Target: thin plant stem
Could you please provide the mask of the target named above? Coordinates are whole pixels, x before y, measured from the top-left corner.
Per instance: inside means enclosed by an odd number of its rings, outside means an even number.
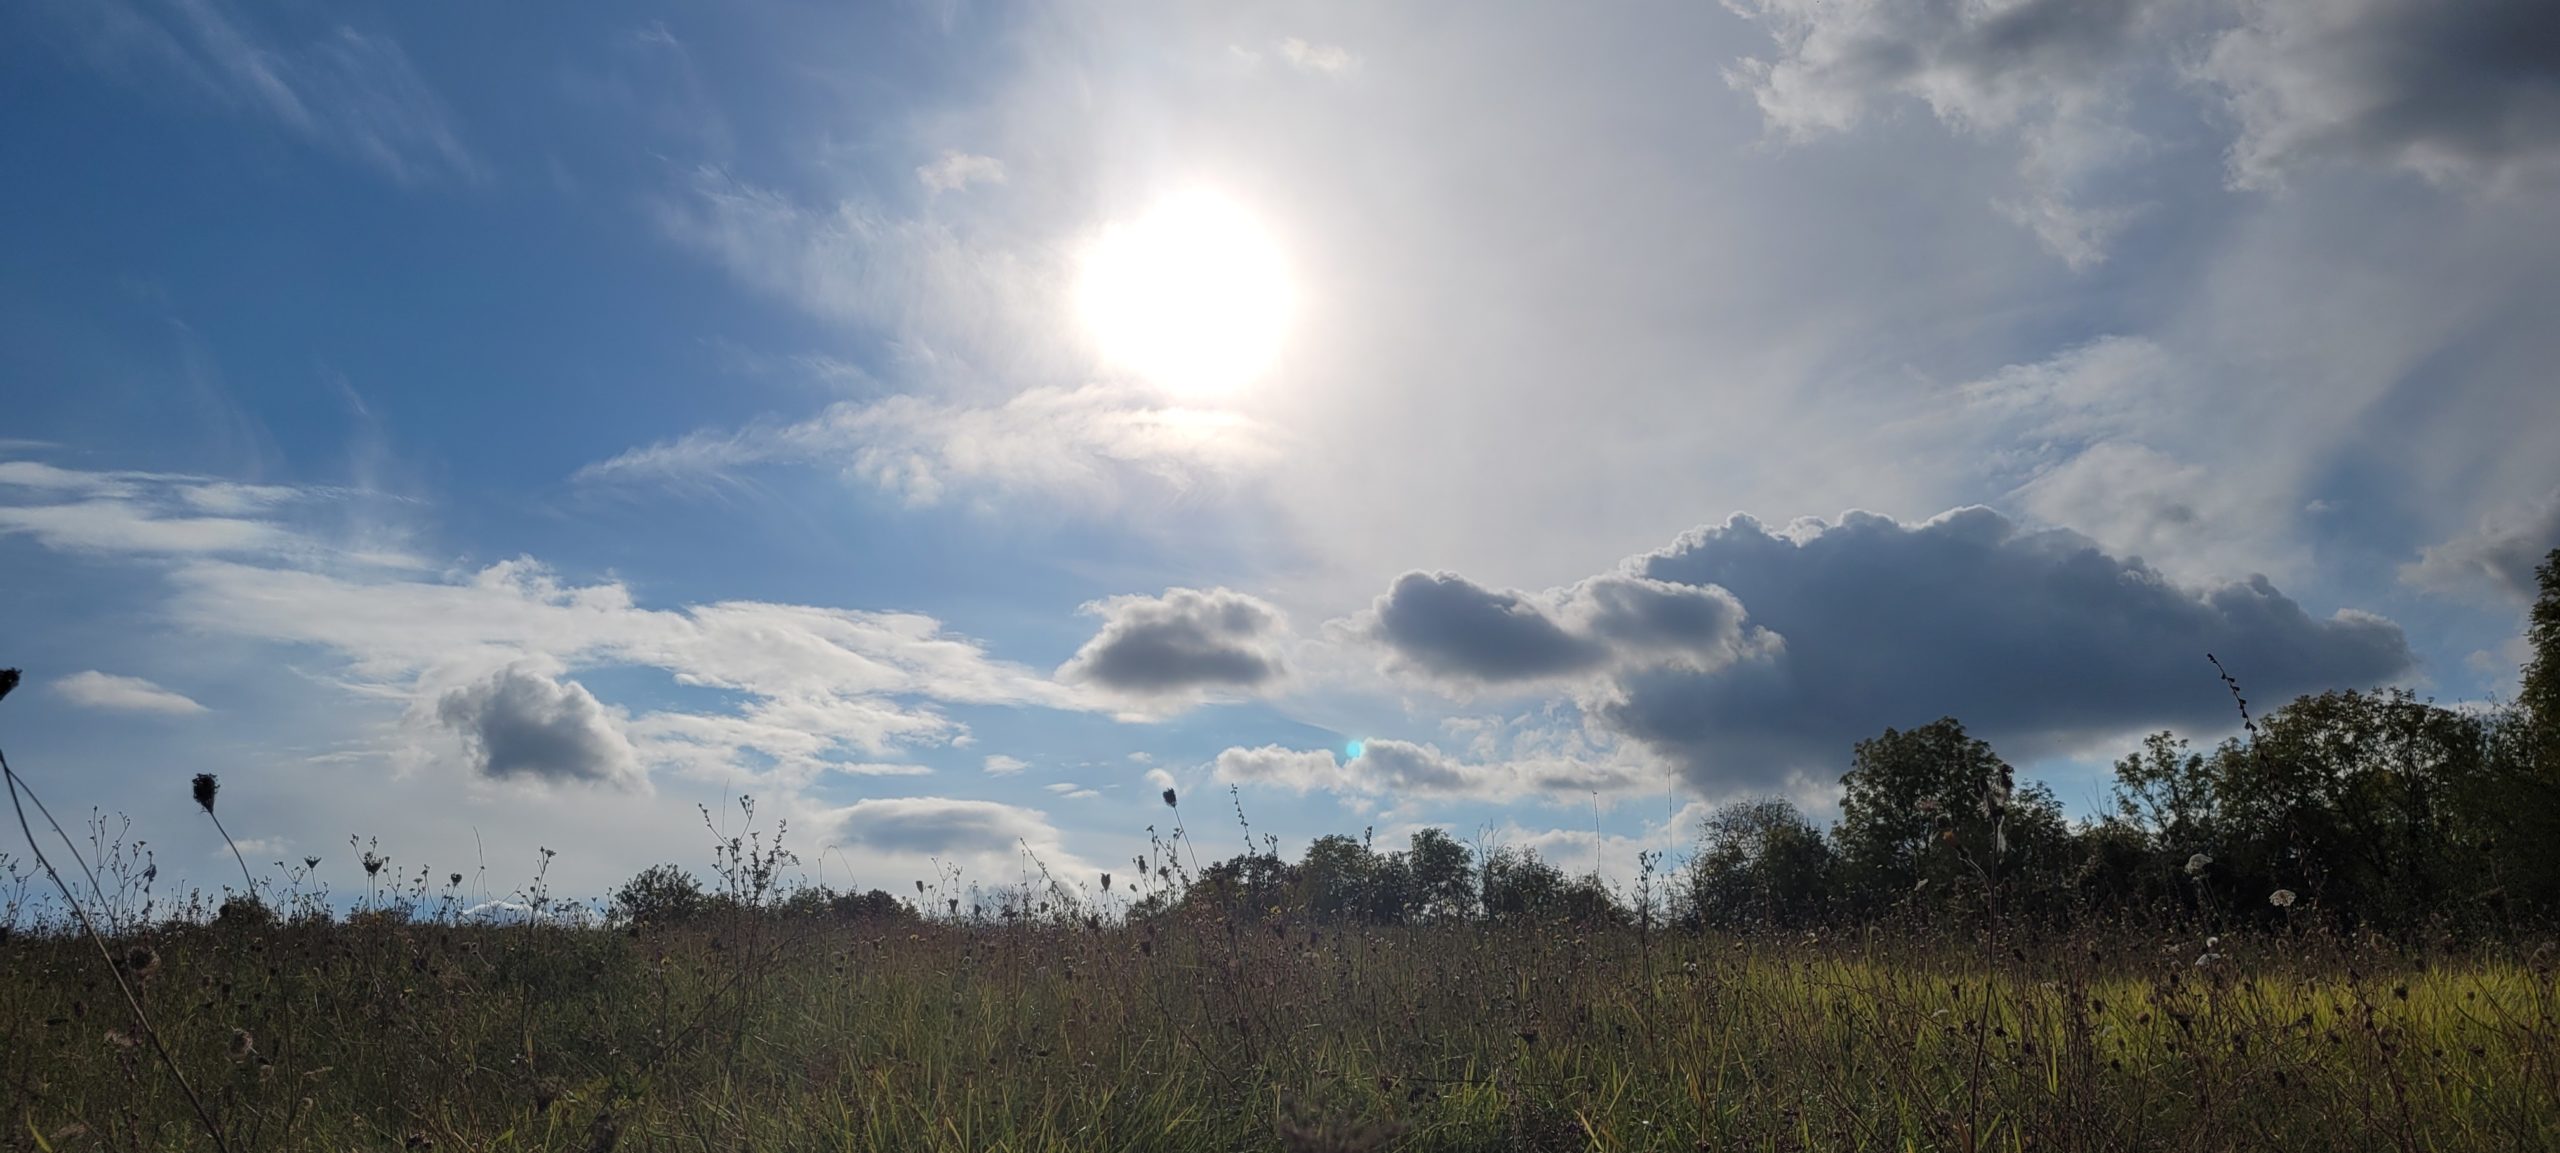
[[[113,955],[84,909],[45,854],[25,814],[20,792],[33,801],[96,891],[97,880],[65,832],[32,789],[19,779],[0,753],[0,779],[5,779],[18,823],[38,864],[54,885],[106,965],[110,977],[150,1045],[191,1106],[219,1153],[228,1153],[228,1145],[219,1126],[178,1065],[139,1000],[116,965]]]
[[[224,828],[218,816],[208,807],[206,813],[216,826],[218,834],[222,836],[243,871],[244,881],[247,885],[246,896],[253,901],[257,900],[257,884],[235,843]]]

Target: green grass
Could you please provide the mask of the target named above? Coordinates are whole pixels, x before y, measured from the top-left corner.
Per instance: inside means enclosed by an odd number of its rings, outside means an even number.
[[[236,1150],[457,1149],[1861,1149],[2560,1149],[2560,1003],[2546,953],[2515,949],[2432,956],[2314,934],[2222,941],[2201,968],[2202,940],[2118,932],[1977,945],[1892,933],[1685,936],[1554,924],[1342,928],[1211,917],[1095,929],[1072,922],[877,927],[740,915],[717,923],[641,932],[373,923],[167,928],[148,934],[159,964],[139,985],[163,1036]],[[0,946],[0,1091],[9,1105],[0,1147],[62,1150],[212,1147],[151,1049],[110,1039],[136,1030],[86,940],[21,936]]]

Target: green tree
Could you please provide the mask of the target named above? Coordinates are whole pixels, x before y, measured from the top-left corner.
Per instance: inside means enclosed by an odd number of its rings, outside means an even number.
[[[673,864],[659,864],[645,869],[618,888],[612,897],[612,907],[617,919],[629,923],[678,924],[700,917],[708,905],[708,898],[700,882],[688,872]]]
[[[2524,670],[2519,702],[2530,721],[2536,738],[2536,753],[2555,775],[2560,775],[2560,547],[2551,550],[2536,571],[2538,596],[2530,611],[2526,636],[2532,653]]]
[[[1702,821],[1699,851],[1689,866],[1684,920],[1720,926],[1747,924],[1799,924],[1822,917],[1832,895],[1835,854],[1823,834],[1789,800],[1769,798],[1722,805]]]
[[[1979,864],[1993,860],[1997,848],[1991,800],[2002,795],[2015,775],[1986,742],[1970,737],[1951,716],[1911,730],[1887,729],[1882,735],[1858,742],[1853,751],[1853,767],[1843,778],[1842,817],[1835,831],[1844,871],[1859,900],[1872,905],[1892,902],[1924,882],[1944,892],[1971,870],[1966,857]]]
[[[1409,875],[1410,915],[1423,919],[1465,917],[1476,905],[1471,851],[1440,828],[1430,827],[1414,832],[1404,862]]]
[[[2227,744],[2213,757],[2214,787],[2227,829],[2217,867],[2230,877],[2239,909],[2255,910],[2275,887],[2301,890],[2338,914],[2403,925],[2449,909],[2445,902],[2479,897],[2493,883],[2481,872],[2505,815],[2489,724],[2479,715],[2438,707],[2401,689],[2333,692],[2298,698],[2261,719],[2253,745]]]

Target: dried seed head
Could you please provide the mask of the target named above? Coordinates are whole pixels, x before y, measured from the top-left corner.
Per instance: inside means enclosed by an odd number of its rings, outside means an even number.
[[[21,679],[21,671],[14,668],[0,669],[0,698],[4,698],[17,687]]]
[[[245,1029],[235,1028],[232,1032],[227,1050],[234,1061],[245,1060],[256,1054],[254,1037]]]
[[[213,813],[219,786],[217,775],[210,773],[198,773],[192,779],[192,795],[195,802],[208,814]]]
[[[2269,897],[2270,904],[2279,908],[2289,908],[2296,902],[2296,895],[2293,891],[2286,889],[2279,889],[2272,892]]]
[[[1178,807],[1176,790],[1169,787],[1163,790],[1162,798],[1167,807]]]
[[[123,965],[127,972],[138,978],[146,978],[157,972],[162,961],[158,953],[147,945],[136,945],[128,950],[123,959]]]

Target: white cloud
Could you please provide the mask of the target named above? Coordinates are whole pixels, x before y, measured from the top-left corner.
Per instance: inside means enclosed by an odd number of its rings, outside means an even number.
[[[301,559],[393,567],[415,566],[420,562],[403,554],[397,542],[328,540],[320,531],[294,522],[323,513],[341,513],[363,501],[384,499],[379,494],[331,487],[255,485],[182,474],[121,470],[74,470],[26,460],[0,461],[0,535],[22,534],[55,551],[101,554],[212,555]]]
[[[936,505],[959,493],[986,491],[1102,509],[1117,507],[1131,491],[1144,488],[1175,494],[1248,476],[1276,459],[1269,431],[1235,412],[1165,406],[1126,390],[1087,385],[1076,389],[1033,388],[995,406],[967,406],[902,395],[871,403],[840,403],[803,422],[726,432],[700,431],[585,466],[574,477],[580,484],[647,483],[684,487],[724,485],[754,466],[828,466],[919,506]]]
[[[1005,776],[1017,774],[1029,767],[1027,762],[1011,756],[999,754],[985,757],[983,761],[983,771],[991,775]]]
[[[169,715],[192,715],[206,712],[205,707],[192,699],[142,678],[117,675],[91,670],[65,677],[54,685],[55,691],[71,702],[86,707],[118,711],[154,713]]]
[[[947,634],[928,616],[756,602],[720,602],[675,609],[644,609],[621,584],[566,585],[538,563],[521,559],[439,579],[360,579],[282,568],[199,560],[173,570],[172,615],[192,629],[274,643],[315,646],[342,658],[352,688],[410,702],[430,716],[442,696],[521,662],[562,669],[637,668],[661,670],[679,683],[735,696],[724,706],[644,710],[619,723],[644,767],[666,767],[705,779],[801,786],[831,772],[875,775],[907,767],[881,765],[880,754],[917,745],[957,744],[964,731],[935,707],[942,703],[1084,708],[1078,693],[1017,665],[991,660],[975,642]]]
[[[2095,265],[2132,214],[2130,206],[2086,203],[2106,173],[2149,151],[2150,143],[2119,120],[2116,110],[2157,30],[2179,7],[2168,0],[2028,0],[1999,4],[1933,4],[1888,0],[1734,0],[1729,6],[1766,28],[1779,48],[1774,58],[1744,58],[1726,72],[1729,83],[1752,96],[1771,125],[1797,138],[1849,130],[1866,117],[1870,104],[1915,98],[1951,127],[1976,135],[2016,141],[2024,197],[2001,202],[2002,209],[2076,269]]]
[[[2538,593],[2536,571],[2553,549],[2560,549],[2560,490],[2538,502],[2483,521],[2475,529],[2425,548],[2420,559],[2402,567],[2400,575],[2403,581],[2440,592],[2488,591],[2512,601],[2531,601]]]
[[[1004,183],[1007,179],[1006,168],[1000,160],[987,156],[954,151],[945,153],[932,163],[916,168],[916,176],[931,193],[959,191],[978,183]]]
[[[1343,46],[1313,43],[1299,38],[1291,37],[1279,41],[1278,51],[1293,67],[1302,71],[1325,74],[1340,74],[1357,66],[1358,59]]]

